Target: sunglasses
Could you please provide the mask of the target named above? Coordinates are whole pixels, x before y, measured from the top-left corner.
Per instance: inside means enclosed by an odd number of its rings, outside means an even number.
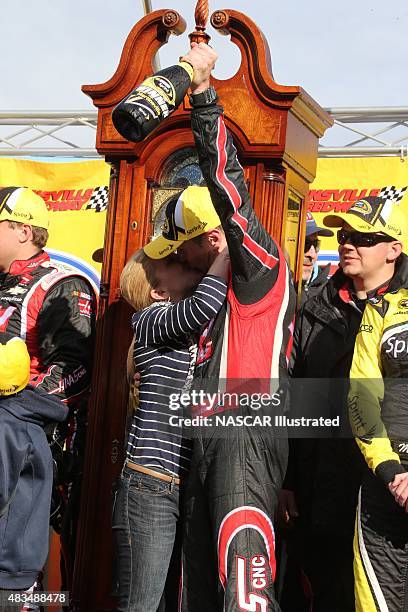
[[[304,253],[307,253],[310,249],[313,246],[316,252],[320,250],[321,241],[317,238],[313,239],[310,239],[306,238],[305,240]]]
[[[344,245],[348,242],[356,247],[371,247],[383,242],[391,242],[395,240],[395,239],[389,236],[383,234],[377,233],[365,233],[356,231],[354,232],[350,232],[342,229],[337,231],[337,240],[340,245]]]

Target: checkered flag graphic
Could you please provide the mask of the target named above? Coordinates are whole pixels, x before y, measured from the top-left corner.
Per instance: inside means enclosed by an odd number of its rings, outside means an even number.
[[[99,186],[94,189],[92,194],[86,207],[86,209],[93,209],[97,212],[102,212],[106,210],[108,205],[108,195],[109,191],[107,186]]]
[[[395,203],[397,206],[403,197],[407,187],[397,188],[394,186],[386,186],[381,189],[379,196],[383,201],[383,204],[380,211],[379,216],[379,220],[385,225],[388,219],[392,212],[393,206]]]
[[[379,196],[388,202],[398,203],[403,197],[408,187],[397,188],[394,186],[386,186],[381,189]]]

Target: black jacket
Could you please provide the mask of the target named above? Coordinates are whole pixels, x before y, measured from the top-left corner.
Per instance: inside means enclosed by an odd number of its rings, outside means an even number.
[[[327,438],[313,439],[293,439],[290,443],[290,456],[286,487],[294,490],[299,508],[301,522],[308,528],[319,532],[336,533],[341,537],[345,535],[351,538],[353,533],[355,511],[361,471],[363,463],[349,429],[347,408],[348,378],[351,365],[356,335],[359,329],[362,313],[352,301],[347,302],[340,295],[341,288],[348,282],[340,268],[318,294],[307,300],[298,316],[294,336],[294,348],[291,361],[291,374],[296,379],[320,379],[313,381],[293,380],[292,385],[291,405],[297,412],[304,411],[306,395],[308,404],[331,419],[339,414],[341,422],[341,435],[349,437],[340,437],[337,430],[327,432]]]
[[[231,135],[225,125],[221,107],[215,104],[192,107],[192,127],[201,169],[226,236],[231,264],[231,283],[229,287],[225,306],[218,314],[211,329],[204,332],[200,339],[195,374],[195,385],[201,388],[205,378],[205,388],[218,384],[218,378],[238,381],[242,379],[287,379],[287,356],[291,342],[291,330],[295,307],[295,294],[289,271],[282,250],[261,224],[254,211],[244,176]]]
[[[95,321],[96,303],[94,292],[86,278],[73,275],[51,264],[48,254],[42,251],[36,256],[26,260],[17,260],[12,263],[9,273],[0,275],[0,330],[25,339],[31,359],[30,372],[30,384],[47,393],[55,395],[68,404],[75,404],[81,395],[86,395],[90,383]]]
[[[327,282],[329,278],[331,266],[332,265],[328,264],[324,267],[320,268],[316,277],[310,284],[304,284],[302,287],[301,299],[300,304],[300,308],[305,304],[307,300],[317,295],[322,290],[324,286]]]

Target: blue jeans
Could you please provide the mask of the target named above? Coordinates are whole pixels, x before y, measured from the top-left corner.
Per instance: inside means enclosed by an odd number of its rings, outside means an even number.
[[[115,545],[118,595],[119,599],[117,612],[155,612],[164,607],[164,591],[166,612],[177,610],[177,604],[181,565],[181,532],[178,528],[180,487],[152,476],[135,471],[125,466],[119,480],[113,512],[113,530]]]

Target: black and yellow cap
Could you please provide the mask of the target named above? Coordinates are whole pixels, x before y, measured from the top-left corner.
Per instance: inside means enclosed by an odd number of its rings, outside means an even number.
[[[7,220],[26,224],[49,230],[49,217],[48,210],[43,198],[30,189],[23,187],[17,187],[6,187],[0,190],[0,222]]]

